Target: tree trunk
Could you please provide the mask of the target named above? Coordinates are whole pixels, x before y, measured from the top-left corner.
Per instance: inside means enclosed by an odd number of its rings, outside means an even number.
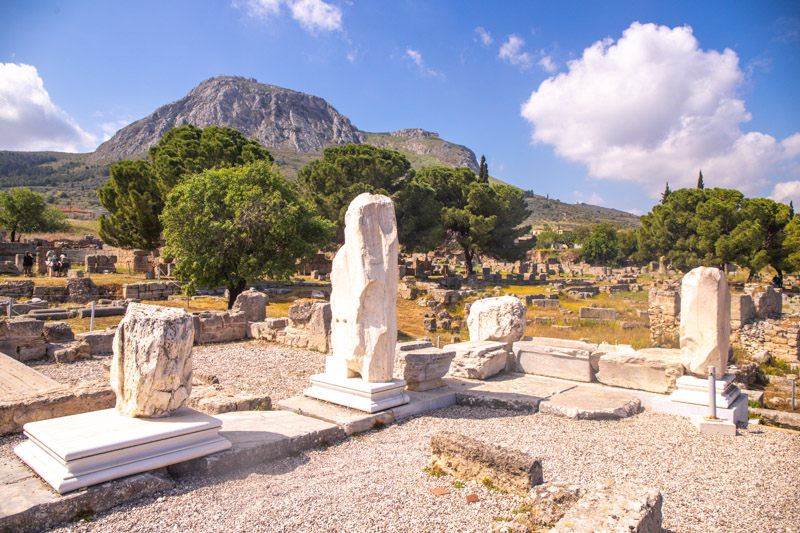
[[[16,241],[15,240],[16,230],[12,230],[10,240],[12,243]]]
[[[227,288],[229,293],[229,297],[228,304],[227,308],[230,310],[233,306],[238,295],[242,293],[247,284],[246,280],[242,280],[235,282],[230,283]]]
[[[467,278],[473,274],[473,265],[472,265],[474,257],[474,250],[464,248],[465,255],[466,273]]]

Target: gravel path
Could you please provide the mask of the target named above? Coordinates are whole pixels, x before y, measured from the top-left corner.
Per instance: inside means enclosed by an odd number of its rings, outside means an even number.
[[[495,518],[508,517],[521,500],[471,483],[455,489],[451,477],[434,478],[422,471],[429,461],[429,435],[438,430],[454,431],[489,442],[516,448],[542,458],[545,479],[590,487],[597,482],[622,481],[657,487],[664,495],[664,527],[673,532],[800,532],[800,499],[797,492],[800,475],[800,433],[751,426],[734,438],[701,436],[688,420],[649,411],[622,421],[577,421],[539,414],[526,415],[505,411],[454,406],[425,414],[339,443],[222,478],[187,478],[174,489],[127,504],[85,522],[73,523],[56,531],[159,531],[487,531],[498,523]],[[308,375],[323,369],[323,355],[266,343],[246,342],[195,348],[196,369],[217,375],[223,385],[274,392],[273,400],[299,393],[308,383]],[[0,439],[0,455],[8,452],[19,437]],[[434,496],[429,490],[435,487],[450,488],[450,495]],[[465,495],[478,494],[479,503],[466,503]]]

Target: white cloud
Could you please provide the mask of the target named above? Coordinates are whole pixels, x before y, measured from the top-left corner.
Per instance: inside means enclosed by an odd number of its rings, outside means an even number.
[[[477,36],[480,40],[484,46],[488,46],[493,43],[493,39],[490,33],[482,27],[476,27],[474,31]]]
[[[788,162],[786,154],[800,152],[800,137],[792,136],[780,144],[772,136],[757,132],[743,133],[739,125],[751,119],[736,92],[746,78],[739,67],[737,55],[730,49],[721,52],[701,50],[689,26],[671,28],[636,22],[632,24],[618,41],[607,38],[584,50],[582,57],[568,62],[569,71],[546,79],[522,106],[522,116],[533,124],[533,142],[552,144],[559,156],[585,164],[591,177],[641,183],[655,199],[667,181],[675,188],[695,185],[698,170],[703,169],[706,186],[736,188],[750,194],[766,182],[766,175]]]
[[[117,120],[115,121],[105,122],[100,124],[100,128],[103,133],[103,142],[109,140],[117,131],[130,123],[130,121],[126,120]]]
[[[234,0],[233,6],[237,8],[244,8],[250,17],[261,18],[267,18],[279,15],[284,4],[288,7],[293,17],[303,28],[312,33],[319,31],[333,31],[342,29],[342,12],[339,7],[320,0]]]
[[[525,44],[525,41],[520,37],[514,34],[511,34],[501,47],[499,53],[499,57],[503,60],[511,64],[519,67],[523,69],[531,67],[533,63],[533,57],[527,52],[521,52],[522,48]]]
[[[633,208],[624,210],[625,211],[636,216],[640,216],[644,215],[644,212],[641,210],[636,208]]]
[[[540,66],[547,72],[552,74],[557,70],[557,66],[553,61],[551,57],[547,55],[542,51],[541,53],[541,57],[537,63]]]
[[[0,149],[11,150],[34,151],[48,150],[69,152],[92,151],[97,146],[97,137],[88,133],[79,127],[72,118],[52,102],[35,67],[27,64],[0,63]]]
[[[421,73],[428,76],[437,77],[442,77],[444,75],[428,67],[425,63],[420,52],[417,50],[407,47],[405,54],[417,67]]]
[[[604,203],[604,199],[597,193],[593,191],[591,194],[587,195],[576,190],[574,190],[573,193],[574,198],[579,202],[592,205],[601,205]]]
[[[355,50],[349,51],[346,53],[346,57],[349,62],[354,63],[358,58],[359,54],[359,50]]]
[[[795,134],[785,139],[780,143],[785,152],[786,158],[794,158],[800,155],[800,133],[795,133]]]
[[[791,201],[796,200],[800,201],[800,181],[790,181],[776,184],[770,197],[773,200],[784,203],[788,205]]]

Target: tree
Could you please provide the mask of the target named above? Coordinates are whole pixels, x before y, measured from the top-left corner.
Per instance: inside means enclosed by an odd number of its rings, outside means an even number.
[[[402,188],[413,174],[410,164],[406,158],[398,152],[363,144],[348,144],[324,149],[323,157],[307,164],[298,174],[298,181],[305,190],[308,198],[316,207],[319,214],[336,225],[334,243],[341,244],[344,239],[344,216],[351,201],[360,194],[366,192],[391,196]]]
[[[583,257],[593,264],[601,264],[606,265],[616,262],[620,252],[619,247],[618,236],[615,228],[610,223],[604,222],[594,227],[590,236],[583,242],[582,253]]]
[[[0,227],[9,232],[11,243],[18,239],[23,233],[64,231],[69,230],[69,225],[65,220],[65,216],[61,211],[47,206],[42,196],[26,188],[15,188],[0,192]]]
[[[480,162],[478,176],[478,181],[484,183],[489,183],[489,179],[488,166],[484,155],[482,154]]]
[[[662,206],[665,203],[667,198],[671,192],[668,181],[666,183],[665,189],[662,193],[661,198],[661,202]]]
[[[702,172],[700,169],[697,185],[697,189],[704,189],[704,185]]]
[[[334,225],[314,215],[313,207],[302,199],[296,186],[281,176],[276,166],[266,161],[260,161],[249,165],[210,170],[184,177],[170,192],[161,216],[166,240],[165,256],[177,259],[176,274],[179,279],[190,281],[190,287],[207,286],[226,286],[229,293],[228,309],[250,280],[264,278],[285,279],[295,272],[297,260],[309,257],[330,240]]]
[[[547,249],[552,248],[553,245],[560,241],[560,235],[548,225],[545,225],[542,230],[537,236],[537,245],[541,248]]]
[[[152,249],[158,246],[162,228],[158,217],[163,209],[166,198],[170,191],[185,175],[200,172],[205,169],[234,167],[261,160],[273,161],[272,156],[255,141],[249,140],[236,130],[225,127],[212,126],[202,129],[190,125],[170,129],[156,145],[150,148],[147,160],[132,161],[124,160],[110,166],[110,179],[97,191],[100,202],[111,214],[107,216],[101,216],[99,220],[99,233],[104,242],[116,246]]]
[[[479,181],[475,173],[468,168],[424,167],[413,178],[414,182],[432,188],[436,194],[436,199],[442,206],[442,222],[448,237],[464,250],[467,276],[472,274],[474,257],[478,253],[511,261],[519,259],[536,244],[536,238],[520,242],[518,238],[530,233],[530,226],[522,226],[529,213],[522,191],[507,185],[491,185]]]
[[[410,182],[393,196],[398,227],[398,240],[406,252],[425,252],[434,248],[442,242],[443,232],[441,217],[442,205],[436,198],[436,191],[430,187],[416,182]]]
[[[800,215],[794,215],[785,229],[785,237],[784,244],[787,255],[785,263],[786,271],[791,272],[800,272]]]
[[[618,262],[623,262],[627,260],[633,260],[638,262],[638,243],[637,232],[634,230],[617,231],[617,236],[619,252],[617,257]]]

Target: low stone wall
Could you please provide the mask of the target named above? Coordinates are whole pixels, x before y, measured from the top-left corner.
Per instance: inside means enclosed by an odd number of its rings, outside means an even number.
[[[95,255],[86,255],[84,262],[85,270],[86,273],[116,272],[116,268],[117,256],[114,256],[94,254]]]
[[[753,356],[765,350],[772,356],[787,362],[800,362],[800,328],[797,323],[768,319],[743,326],[739,334],[739,341],[741,345],[749,355]]]
[[[653,345],[677,344],[679,336],[680,314],[681,303],[680,298],[680,287],[668,286],[657,289],[650,289],[649,294],[648,312],[650,323],[650,340]]]
[[[242,339],[246,337],[247,327],[246,313],[242,312],[227,311],[225,312],[215,312],[205,311],[192,314],[194,326],[194,344],[201,344],[223,342],[229,342]]]
[[[35,284],[32,280],[20,280],[18,281],[8,281],[0,284],[0,296],[16,298],[32,298]]]
[[[15,318],[0,320],[0,352],[4,353],[12,358],[22,362],[40,358],[46,356],[46,345],[43,322],[32,318]]]
[[[140,283],[123,284],[123,299],[151,300],[166,300],[172,295],[180,293],[181,287],[179,283],[173,282],[138,282]]]

